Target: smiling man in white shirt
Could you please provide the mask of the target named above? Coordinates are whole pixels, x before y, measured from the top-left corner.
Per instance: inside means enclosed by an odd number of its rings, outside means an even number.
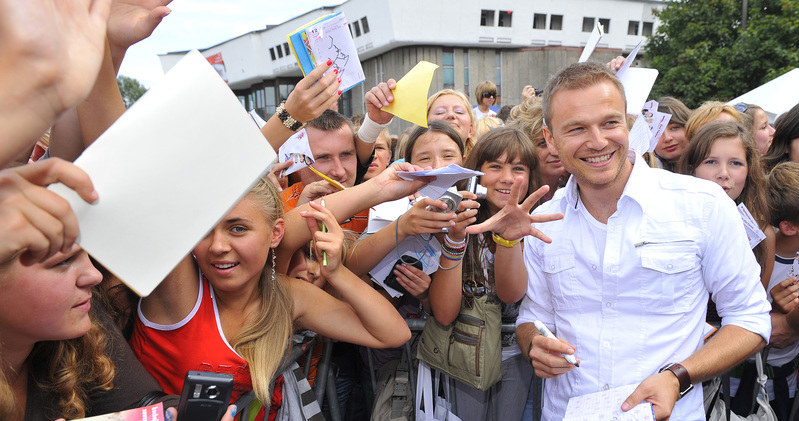
[[[534,226],[547,234],[553,242],[526,241],[524,253],[529,278],[528,289],[517,322],[517,338],[522,351],[531,358],[536,374],[546,379],[543,407],[543,420],[562,420],[569,398],[631,384],[640,384],[622,406],[625,411],[643,400],[653,403],[656,419],[704,420],[701,381],[727,370],[766,344],[770,333],[769,305],[759,279],[759,270],[734,204],[715,183],[647,167],[645,162],[629,153],[625,95],[617,77],[597,63],[578,63],[563,70],[550,81],[544,93],[544,135],[551,153],[557,152],[565,169],[573,175],[567,185],[533,214],[563,213],[564,219]],[[710,341],[702,343],[708,295],[713,295],[723,326]],[[545,338],[532,324],[539,319],[561,340]],[[580,362],[579,369],[567,362],[560,353],[573,353]]]

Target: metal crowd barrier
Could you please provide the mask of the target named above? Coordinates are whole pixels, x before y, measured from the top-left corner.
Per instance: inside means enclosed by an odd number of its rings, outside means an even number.
[[[327,340],[324,344],[324,349],[318,366],[316,378],[312,387],[321,409],[326,399],[328,403],[331,421],[341,421],[334,374],[330,367],[330,363],[333,346],[333,342]],[[411,345],[424,328],[425,319],[405,319],[412,333],[412,338],[402,346],[403,350],[407,357],[411,404],[415,404],[416,373]],[[307,378],[310,369],[313,349],[317,342],[317,338],[312,338],[300,344],[294,344],[283,364],[277,372],[282,374],[291,365],[300,358],[305,357],[304,373]],[[534,391],[533,408],[533,421],[541,421],[541,406],[544,380],[533,374],[532,387]],[[377,395],[377,382],[373,358],[372,349],[367,347],[366,351],[372,399]],[[490,396],[489,401],[491,406],[488,421],[498,421],[498,402],[492,397],[496,392],[496,385],[489,389]],[[452,408],[453,412],[457,414],[457,403],[455,391],[455,380],[450,379],[449,385]],[[511,324],[502,324],[502,333],[515,332],[515,326]],[[247,408],[239,408],[242,419],[247,419]]]

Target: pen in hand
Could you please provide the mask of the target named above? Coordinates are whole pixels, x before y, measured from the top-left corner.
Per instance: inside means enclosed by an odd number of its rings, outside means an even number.
[[[327,260],[327,255],[325,251],[323,251],[322,256],[322,265],[326,267],[328,265]],[[324,222],[322,222],[321,225],[321,231],[323,232],[327,232],[327,228]],[[325,202],[323,197],[321,200],[321,206],[325,208]]]
[[[534,323],[535,326],[545,337],[558,340],[553,333],[539,320],[535,320]],[[573,354],[561,354],[567,361],[577,367],[579,367],[579,364]]]

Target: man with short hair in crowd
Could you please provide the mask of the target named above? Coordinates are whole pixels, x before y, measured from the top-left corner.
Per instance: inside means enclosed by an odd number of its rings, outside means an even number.
[[[363,178],[372,160],[373,152],[373,144],[359,140],[354,133],[352,123],[344,116],[333,110],[325,110],[322,115],[308,122],[305,127],[311,152],[314,156],[314,169],[339,183],[344,187],[352,187]],[[338,191],[338,189],[306,166],[290,176],[289,180],[291,185],[281,193],[286,211],[300,205]],[[365,229],[367,217],[356,215],[357,224],[349,224],[344,227],[360,232]]]
[[[759,267],[749,246],[743,225],[735,205],[716,183],[651,168],[629,151],[624,88],[614,74],[597,63],[578,63],[559,72],[548,84],[544,94],[544,136],[551,153],[557,153],[572,179],[535,213],[563,213],[563,220],[533,225],[550,236],[553,242],[526,241],[524,254],[530,282],[517,319],[517,340],[524,354],[529,356],[537,375],[547,379],[543,403],[543,420],[562,420],[569,398],[632,384],[639,385],[620,407],[626,411],[645,400],[652,403],[656,419],[705,420],[701,382],[729,369],[765,345],[770,333],[769,305],[759,278]],[[705,320],[708,297],[713,296],[723,325],[705,344]],[[545,337],[534,326],[535,319],[543,322],[560,340]],[[560,354],[574,354],[580,367],[571,364]]]

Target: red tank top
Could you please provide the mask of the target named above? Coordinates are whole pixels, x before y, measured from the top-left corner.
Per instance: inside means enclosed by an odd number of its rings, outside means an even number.
[[[143,314],[139,303],[138,313],[130,343],[132,350],[150,374],[155,378],[166,393],[180,395],[185,376],[188,371],[204,371],[233,374],[234,380],[234,388],[231,403],[235,402],[242,394],[252,390],[252,383],[248,363],[236,353],[224,337],[220,322],[213,290],[207,280],[202,276],[197,302],[188,316],[178,323],[171,325],[161,325],[148,321]],[[274,395],[282,396],[282,391],[278,390],[283,382],[276,382]],[[279,406],[279,401],[277,406],[272,405],[271,411],[276,411]],[[259,413],[258,419],[262,419],[263,413]]]

